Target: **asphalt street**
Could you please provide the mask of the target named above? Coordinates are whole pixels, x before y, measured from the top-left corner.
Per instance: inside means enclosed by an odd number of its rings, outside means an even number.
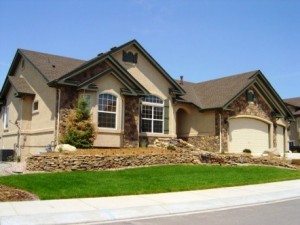
[[[97,225],[103,224],[112,225],[183,225],[181,224],[188,225],[202,224],[209,225],[257,225],[255,224],[264,225],[273,225],[277,224],[292,225],[300,225],[300,216],[299,212],[300,204],[300,198],[296,199],[288,200],[277,202],[260,204],[251,206],[234,208],[230,209],[196,213],[188,214],[175,215],[163,217],[151,218],[152,219],[133,220],[109,223],[97,223]]]

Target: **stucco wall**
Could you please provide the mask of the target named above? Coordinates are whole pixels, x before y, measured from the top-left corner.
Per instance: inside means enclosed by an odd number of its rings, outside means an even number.
[[[178,103],[174,105],[174,118],[176,118],[173,132],[178,136],[180,137],[195,136],[210,135],[214,135],[215,133],[215,115],[214,111],[199,112],[199,109],[194,106],[190,104],[186,104]]]
[[[24,63],[24,67],[21,67],[22,58],[15,71],[14,76],[23,78],[29,85],[36,94],[34,97],[25,96],[21,98],[16,98],[14,95],[17,91],[11,86],[7,96],[7,105],[9,108],[9,119],[12,123],[9,123],[9,127],[7,131],[3,131],[2,147],[12,148],[17,143],[17,127],[12,124],[18,119],[21,128],[20,143],[22,155],[29,153],[32,147],[43,149],[54,140],[55,114],[56,100],[56,90],[47,86],[47,82],[39,72],[25,59]],[[34,101],[38,101],[38,110],[34,112],[32,110],[32,105]],[[5,138],[7,134],[9,137]]]
[[[1,147],[3,148],[14,149],[17,143],[17,137],[18,129],[16,125],[15,124],[16,121],[20,120],[19,112],[21,111],[22,101],[21,99],[17,98],[16,99],[14,95],[15,91],[12,87],[8,92],[6,102],[7,100],[6,107],[8,107],[8,128],[4,129],[3,118],[3,111],[2,114],[1,122],[2,140]]]

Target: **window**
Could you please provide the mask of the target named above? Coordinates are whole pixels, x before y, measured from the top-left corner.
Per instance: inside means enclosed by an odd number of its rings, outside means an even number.
[[[87,102],[87,106],[90,110],[92,106],[91,98],[91,95],[87,94],[82,94],[79,96]]]
[[[101,94],[99,95],[98,104],[98,127],[103,128],[116,128],[116,111],[117,99],[114,95],[108,94]]]
[[[9,119],[8,118],[8,114],[9,108],[7,107],[3,107],[3,125],[4,129],[8,129],[8,123]]]
[[[163,101],[159,98],[155,96],[149,96],[145,97],[142,103],[141,112],[141,132],[159,133],[163,133],[163,126],[164,110],[164,106]]]
[[[33,112],[39,111],[38,110],[39,105],[38,101],[34,101],[33,104],[32,108]]]

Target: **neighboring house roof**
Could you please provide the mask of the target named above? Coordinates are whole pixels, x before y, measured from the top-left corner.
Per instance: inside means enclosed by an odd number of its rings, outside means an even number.
[[[8,78],[11,84],[15,89],[17,91],[17,95],[16,96],[29,95],[35,95],[34,91],[31,88],[25,80],[26,79],[24,79],[20,77],[9,76]]]
[[[296,98],[292,98],[284,99],[284,103],[285,102],[289,105],[296,107],[300,107],[300,97],[294,97]]]
[[[284,101],[286,104],[291,106],[295,108],[295,112],[293,112],[293,115],[298,116],[300,116],[300,97],[296,97],[294,98],[284,99]]]
[[[184,82],[181,86],[186,91],[185,95],[181,97],[184,101],[192,103],[202,109],[222,108],[241,91],[251,84],[254,80],[253,76],[258,72],[258,70],[249,72],[222,78],[199,83]]]

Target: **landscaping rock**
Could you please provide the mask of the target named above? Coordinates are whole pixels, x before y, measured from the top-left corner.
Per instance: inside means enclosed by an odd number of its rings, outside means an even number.
[[[61,144],[56,146],[54,151],[57,152],[68,151],[72,151],[70,152],[75,151],[76,151],[76,147],[73,146],[68,144]]]

